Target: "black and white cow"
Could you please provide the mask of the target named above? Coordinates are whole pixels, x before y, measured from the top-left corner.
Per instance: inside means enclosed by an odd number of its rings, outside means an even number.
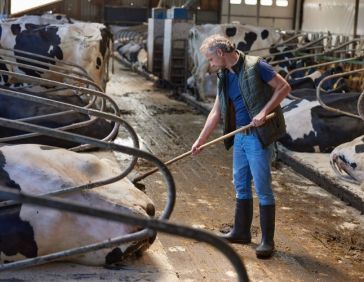
[[[301,152],[331,152],[337,146],[343,143],[348,142],[359,136],[364,134],[364,123],[360,119],[341,114],[324,109],[319,103],[316,98],[316,91],[308,89],[301,90],[300,100],[288,101],[285,99],[283,108],[287,129],[287,134],[279,140],[284,146],[291,150]],[[356,114],[357,110],[356,105],[360,93],[334,93],[322,96],[324,103],[331,107]]]
[[[120,56],[135,68],[142,70],[147,70],[147,43],[148,29],[147,25],[141,25],[127,27],[123,27],[113,28],[114,38],[115,38],[114,45]]]
[[[191,88],[196,88],[198,92],[197,97],[202,100],[208,95],[216,96],[216,75],[209,76],[209,64],[205,58],[200,52],[199,49],[204,39],[214,34],[220,34],[230,39],[240,51],[249,51],[262,48],[267,48],[276,43],[281,39],[280,34],[272,28],[265,28],[248,25],[234,24],[223,24],[219,25],[209,24],[197,25],[190,29],[189,36],[189,52],[193,66],[192,75],[188,80],[189,86]],[[268,53],[268,50],[259,50],[261,51],[250,52],[251,55],[263,55]],[[204,89],[205,85],[211,85],[210,89]],[[205,80],[214,80],[213,82],[209,83]]]
[[[43,15],[41,16],[26,16],[14,19],[9,19],[0,23],[0,46],[34,53],[63,61],[71,62],[84,68],[92,79],[101,87],[105,87],[106,81],[106,68],[109,55],[111,51],[110,46],[113,38],[104,25],[97,23],[89,23],[77,21],[72,21],[63,15]],[[60,110],[33,102],[29,102],[11,97],[0,95],[0,116],[9,119],[27,118],[39,115],[46,115]],[[27,88],[28,93],[80,106],[86,105],[90,96],[82,95],[83,102],[75,91],[70,89],[62,89],[54,92],[55,87],[39,85],[31,83]],[[107,137],[112,130],[113,124],[98,118],[97,120],[71,130],[71,132],[100,139]],[[66,115],[39,120],[36,124],[52,128],[85,122],[91,119],[88,116],[76,113],[70,113]],[[64,82],[64,78],[60,75],[8,64],[0,64],[0,69],[56,81]],[[77,144],[49,137],[39,136],[25,140],[24,139],[13,142],[37,143],[69,148]],[[3,74],[1,78],[3,87],[15,87],[25,82],[14,75]],[[1,128],[0,137],[8,137],[22,132],[6,128]],[[41,61],[54,64],[52,60],[40,59]],[[33,65],[43,69],[47,67],[34,63]],[[23,59],[16,59],[20,63],[25,63]],[[26,57],[34,59],[31,55]],[[15,50],[15,55],[19,54]],[[72,80],[72,85],[76,84]]]
[[[31,52],[51,58],[70,62],[84,68],[93,81],[105,89],[107,77],[106,69],[108,65],[108,60],[111,53],[112,35],[103,24],[95,23],[79,22],[56,24],[55,23],[37,24],[32,22],[46,22],[46,19],[39,20],[34,16],[26,16],[23,18],[18,18],[13,21],[10,20],[0,23],[0,47],[15,49],[23,51]],[[23,73],[52,80],[59,80],[62,78],[49,74],[45,74],[40,71],[32,70],[28,68],[12,66],[7,65],[8,69],[14,71]],[[41,59],[41,61],[54,64],[54,62],[46,59]],[[23,60],[17,59],[18,62],[23,63]],[[35,63],[35,66],[44,67]],[[14,55],[20,55],[16,51]],[[34,58],[31,55],[25,57]]]
[[[315,80],[319,78],[322,74],[319,70],[316,70],[311,73],[306,75],[302,77],[298,77],[291,79],[287,80],[287,81],[290,85],[292,90],[301,89],[316,89]]]
[[[331,165],[334,170],[340,177],[353,182],[360,183],[364,183],[364,134],[351,141],[338,146],[331,152],[330,157],[330,161]]]
[[[147,52],[145,46],[145,44],[141,43],[129,42],[124,45],[119,46],[117,49],[118,53],[129,62],[133,65],[137,64],[142,68],[146,68],[147,64]]]
[[[0,259],[1,263],[35,257],[95,243],[139,231],[140,227],[115,222],[58,210],[25,204],[19,204],[14,206],[0,208]],[[118,164],[108,159],[100,159],[91,154],[77,153],[58,148],[31,144],[0,147],[0,180],[1,186],[31,194],[39,195],[68,187],[81,185],[114,177],[120,173]],[[57,197],[89,206],[148,218],[154,216],[155,210],[154,205],[150,199],[125,178],[117,182],[89,190],[64,194]],[[149,238],[139,241],[125,244],[66,259],[66,260],[89,265],[99,265],[110,264],[120,261],[130,252],[142,252],[153,242],[154,238]]]

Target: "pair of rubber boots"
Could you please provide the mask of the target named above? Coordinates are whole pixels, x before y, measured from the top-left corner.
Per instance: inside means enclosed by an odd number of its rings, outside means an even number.
[[[233,229],[228,233],[221,237],[225,239],[232,243],[247,244],[251,243],[251,227],[253,215],[253,199],[246,200],[236,199],[235,220]],[[259,258],[268,258],[272,256],[274,249],[274,240],[275,218],[275,205],[266,205],[264,206],[260,205],[260,222],[262,235],[262,239],[260,245],[256,249],[256,256]]]

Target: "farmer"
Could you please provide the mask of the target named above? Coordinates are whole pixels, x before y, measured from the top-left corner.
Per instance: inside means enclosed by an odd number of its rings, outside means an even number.
[[[249,130],[224,140],[226,149],[229,149],[233,144],[233,179],[236,195],[235,219],[233,228],[230,232],[222,237],[232,243],[249,244],[251,240],[251,226],[253,214],[253,204],[251,186],[251,182],[253,178],[259,202],[262,237],[260,245],[256,249],[257,258],[269,258],[274,250],[275,202],[271,182],[271,163],[272,143],[281,137],[285,132],[285,125],[280,103],[290,92],[290,85],[264,61],[259,57],[246,55],[235,48],[234,44],[224,37],[219,35],[212,35],[204,40],[200,48],[201,53],[206,57],[212,67],[218,68],[218,92],[212,109],[199,136],[192,147],[192,154],[196,155],[201,151],[199,147],[205,143],[218,124],[222,116],[224,128],[224,135],[240,127],[252,125]],[[266,121],[266,117],[270,112],[275,112],[275,117]]]

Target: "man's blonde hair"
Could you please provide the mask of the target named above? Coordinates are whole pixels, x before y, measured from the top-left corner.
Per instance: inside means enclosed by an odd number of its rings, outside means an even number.
[[[221,49],[224,53],[230,53],[236,50],[235,45],[234,43],[233,43],[227,38],[221,35],[217,34],[216,35],[212,35],[205,39],[202,43],[200,48],[200,52],[203,54],[209,53],[216,52],[217,49]]]

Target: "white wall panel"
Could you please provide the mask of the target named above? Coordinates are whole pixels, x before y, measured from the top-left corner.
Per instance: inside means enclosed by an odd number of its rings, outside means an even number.
[[[282,7],[276,6],[275,0],[272,1],[274,5],[270,6],[264,6],[260,5],[258,10],[258,5],[246,5],[244,0],[242,0],[242,4],[230,4],[230,22],[234,21],[238,21],[242,24],[250,24],[260,26],[270,27],[274,27],[286,29],[293,29],[294,7],[294,0],[288,0],[288,7]],[[221,23],[228,23],[229,4],[229,0],[222,0]]]
[[[257,26],[258,25],[256,17],[241,17],[243,16],[237,17],[231,16],[230,18],[230,22],[238,22],[242,24],[248,24]],[[228,18],[225,14],[225,16],[221,16],[221,23],[226,23],[228,22]]]
[[[353,34],[354,30],[355,1],[355,0],[304,0],[302,31],[319,32],[323,32],[329,31],[333,33],[344,34]]]
[[[357,28],[357,34],[360,35],[364,36],[364,0],[360,0],[359,3],[358,23]]]

